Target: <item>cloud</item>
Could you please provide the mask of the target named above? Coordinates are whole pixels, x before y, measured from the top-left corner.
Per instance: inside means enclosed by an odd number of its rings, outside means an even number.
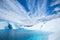
[[[48,21],[56,18],[59,18],[60,17],[60,13],[58,11],[57,14],[49,15],[49,16],[42,15],[42,16],[37,16],[40,15],[40,10],[36,12],[38,12],[38,15],[36,15],[37,17],[30,18],[30,16],[28,15],[30,13],[26,12],[26,11],[22,5],[18,3],[16,0],[14,1],[14,0],[12,1],[12,0],[5,0],[5,1],[3,1],[4,3],[1,3],[5,5],[4,8],[2,8],[0,7],[0,18],[5,19],[5,20],[9,20],[9,21],[16,22],[16,23],[20,23],[21,25],[34,25],[40,22],[41,20],[43,23],[44,21]],[[45,8],[44,7],[45,4],[43,4],[43,7],[42,7],[43,9],[41,9],[42,11],[41,11],[43,14],[47,14],[45,13]],[[3,9],[7,7],[7,9]],[[44,3],[47,1],[44,1]],[[8,9],[10,9],[8,10]],[[5,3],[5,4],[4,3]],[[43,11],[44,11],[44,12]],[[36,13],[37,14],[37,13]]]

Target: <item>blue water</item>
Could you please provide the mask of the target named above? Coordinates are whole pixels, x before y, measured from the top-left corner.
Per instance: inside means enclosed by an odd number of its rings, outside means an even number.
[[[4,30],[0,30],[0,40],[48,40],[48,37],[50,33],[48,32],[35,31],[30,30],[20,29],[10,30],[6,29]]]

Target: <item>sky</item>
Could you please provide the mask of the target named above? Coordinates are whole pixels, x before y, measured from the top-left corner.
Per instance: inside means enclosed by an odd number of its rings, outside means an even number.
[[[32,0],[27,0],[27,1],[26,0],[17,0],[18,2],[17,4],[16,1],[13,0],[7,0],[6,1],[4,0],[3,2],[1,0],[0,3],[1,5],[0,5],[0,16],[2,19],[5,19],[5,20],[10,20],[10,21],[13,21],[19,23],[25,24],[25,25],[28,24],[29,25],[29,24],[34,24],[34,23],[42,20],[42,21],[49,20],[60,17],[59,9],[60,10],[59,6],[60,7],[59,0],[58,1],[52,1],[52,0],[47,1],[47,0],[43,0],[43,1],[42,0],[33,0],[33,1]],[[45,14],[47,14],[47,16],[44,16]],[[54,14],[54,15],[51,15]],[[47,3],[45,4],[45,3]],[[22,6],[24,6],[22,7]],[[25,7],[23,8],[23,7]],[[24,8],[26,8],[24,9]],[[5,15],[5,14],[7,14]],[[48,15],[50,15],[48,16]],[[7,16],[9,16],[7,17]],[[10,16],[12,16],[10,17]],[[41,2],[42,2],[42,3]],[[18,3],[19,3],[19,4]],[[40,4],[41,3],[41,4]],[[2,5],[3,4],[3,5]],[[20,4],[21,4],[21,5]],[[12,6],[11,6],[12,5]],[[3,13],[3,14],[2,14]],[[30,14],[29,13],[30,13]],[[32,18],[31,17],[32,17]],[[34,21],[33,21],[34,20]]]
[[[23,5],[26,10],[28,13],[29,9],[27,3],[27,1],[25,0],[16,0],[22,5],[22,7]]]
[[[56,11],[53,11],[56,7],[59,7],[60,8],[60,4],[54,5],[53,6],[49,6],[52,5],[52,3],[54,3],[56,0],[47,0],[47,4],[45,5],[46,6],[46,10],[47,10],[47,15],[57,14],[57,12]],[[29,8],[27,4],[28,4],[26,0],[17,0],[19,3],[21,3],[24,7],[26,9],[26,11],[29,11]],[[38,0],[35,0],[36,2],[35,3],[37,3]],[[38,4],[34,6],[37,6]],[[33,3],[31,2],[31,3]],[[33,0],[34,1],[34,0]],[[41,0],[40,0],[41,1]],[[53,11],[53,12],[52,11]],[[52,13],[51,13],[52,12]]]

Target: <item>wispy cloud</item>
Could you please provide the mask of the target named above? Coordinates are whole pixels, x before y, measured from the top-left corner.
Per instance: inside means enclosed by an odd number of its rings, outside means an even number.
[[[57,12],[57,14],[53,14],[53,15],[46,16],[47,12],[46,14],[46,1],[43,1],[43,3],[40,8],[39,6],[40,6],[39,2],[40,2],[39,0],[37,5],[34,5],[35,1],[32,2],[34,3],[30,4],[31,2],[31,0],[28,1],[28,0],[27,1],[28,5],[28,8],[31,10],[28,12],[27,13],[23,6],[19,3],[18,2],[17,0],[2,0],[4,1],[0,3],[4,5],[5,6],[1,6],[0,4],[0,19],[4,19],[10,21],[12,21],[18,23],[22,25],[36,25],[34,24],[41,22],[39,21],[44,21],[42,22],[50,20],[57,18],[59,18],[60,16],[60,12]],[[37,8],[37,10],[35,9],[36,11],[36,13],[33,8],[35,7],[33,6],[37,6],[34,8],[38,7]],[[58,11],[60,9],[58,8],[54,9]],[[34,17],[31,18],[29,14],[30,14]],[[34,11],[34,12],[33,13],[33,11]]]

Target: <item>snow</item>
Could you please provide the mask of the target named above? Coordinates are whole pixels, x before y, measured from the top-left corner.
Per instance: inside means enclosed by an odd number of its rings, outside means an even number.
[[[55,18],[57,19],[53,19],[51,20],[46,22],[45,24],[42,22],[36,24],[31,27],[22,27],[29,30],[39,30],[49,32],[56,32],[60,30],[60,18]]]
[[[51,20],[44,24],[41,30],[44,31],[56,32],[60,30],[60,18],[56,18],[56,19]]]

